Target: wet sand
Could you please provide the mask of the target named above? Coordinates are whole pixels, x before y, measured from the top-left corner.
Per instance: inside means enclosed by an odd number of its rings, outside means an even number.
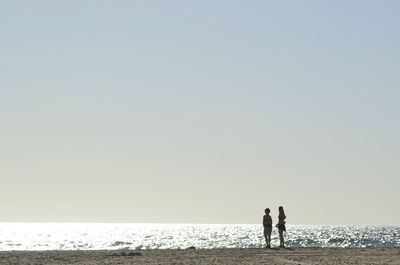
[[[37,264],[47,265],[50,264],[77,264],[82,265],[107,264],[158,264],[162,265],[167,264],[227,264],[231,265],[244,264],[285,264],[289,265],[298,264],[302,265],[319,264],[385,264],[389,265],[394,264],[400,264],[400,248],[299,248],[291,249],[207,249],[167,250],[141,250],[133,251],[129,250],[101,251],[6,251],[0,252],[0,264],[14,265]]]

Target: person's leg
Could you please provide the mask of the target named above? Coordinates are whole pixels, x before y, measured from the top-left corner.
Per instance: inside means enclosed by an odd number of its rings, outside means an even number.
[[[269,231],[267,235],[267,247],[270,247],[271,245],[271,231]]]
[[[268,234],[266,230],[264,228],[264,235],[266,243],[267,247],[268,245]]]
[[[283,229],[279,229],[280,243],[280,247],[284,247],[284,242],[283,233]]]

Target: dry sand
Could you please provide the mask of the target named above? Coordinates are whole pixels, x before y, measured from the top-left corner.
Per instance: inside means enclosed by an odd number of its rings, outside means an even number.
[[[131,251],[127,250],[109,251],[14,251],[0,252],[0,264],[14,264],[18,265],[31,264],[39,265],[60,264],[85,264],[89,265],[100,264],[162,264],[236,264],[302,264],[361,264],[400,264],[400,248],[297,248],[293,249],[223,249],[169,250],[153,250]]]

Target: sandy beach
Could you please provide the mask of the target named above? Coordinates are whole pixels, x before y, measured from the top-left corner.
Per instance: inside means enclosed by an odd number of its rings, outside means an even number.
[[[100,264],[209,264],[291,264],[308,265],[315,264],[400,264],[400,248],[299,248],[291,249],[212,249],[162,250],[149,250],[133,251],[129,250],[85,251],[10,251],[0,252],[0,264],[13,264],[17,265],[32,264],[40,264],[44,265],[51,264],[85,264],[89,265]]]

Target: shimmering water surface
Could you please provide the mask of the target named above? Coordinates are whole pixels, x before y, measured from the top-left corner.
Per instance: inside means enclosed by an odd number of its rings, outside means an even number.
[[[264,246],[263,230],[261,225],[178,224],[109,224],[87,223],[0,223],[0,250],[84,250],[107,249],[162,249],[171,248],[175,249],[193,246],[197,248],[260,248]],[[326,226],[288,225],[285,238],[288,247],[400,247],[400,226]],[[278,230],[274,229],[272,236],[272,245],[279,246]]]

